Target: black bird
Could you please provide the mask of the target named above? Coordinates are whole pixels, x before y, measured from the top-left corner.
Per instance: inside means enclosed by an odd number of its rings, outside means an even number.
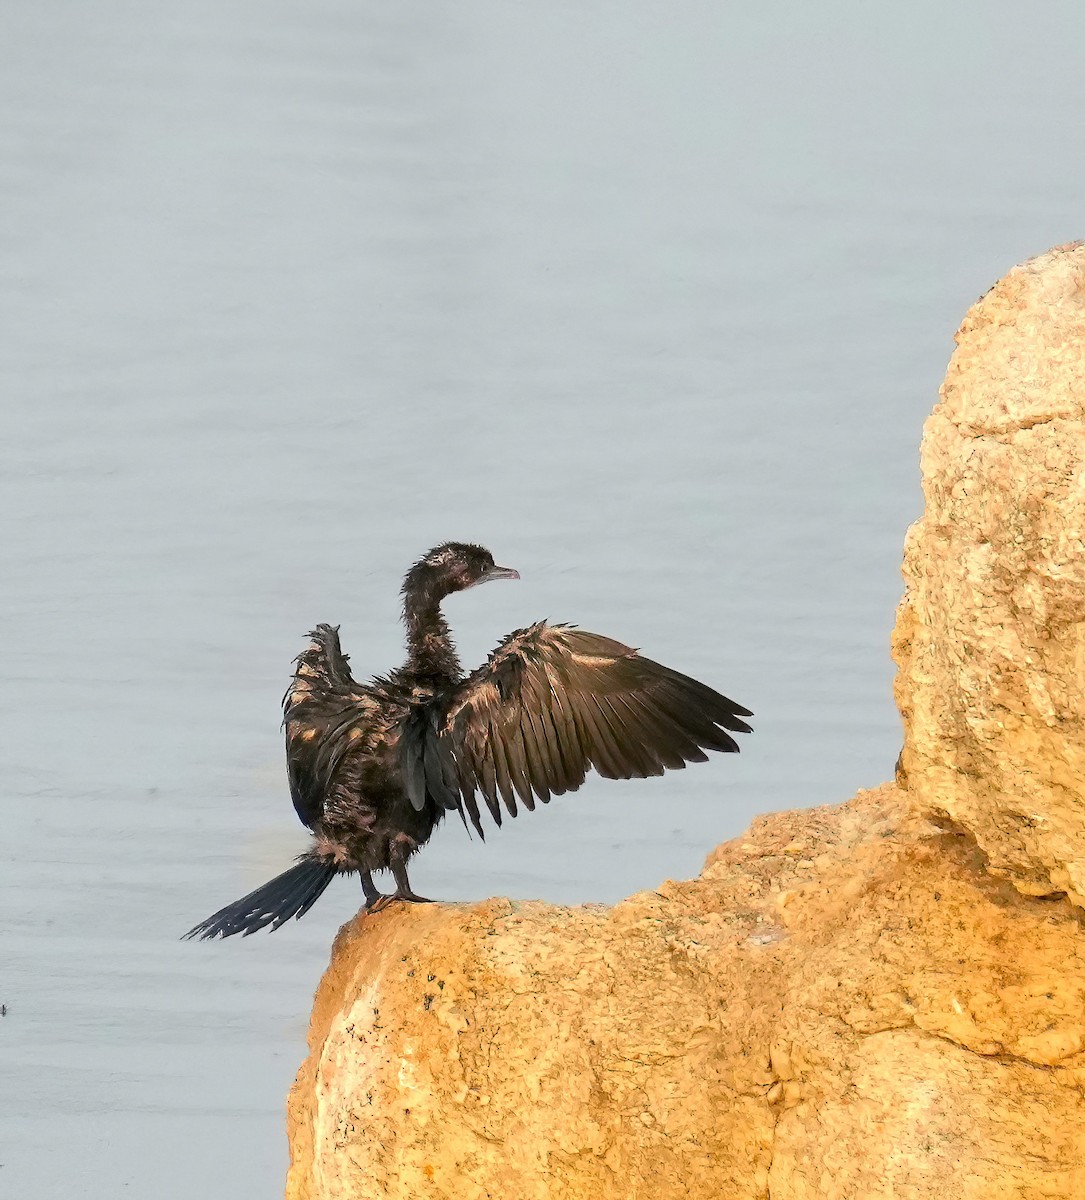
[[[446,596],[491,580],[520,578],[515,570],[496,566],[490,552],[476,544],[447,543],[432,550],[409,570],[401,590],[409,654],[402,668],[362,686],[353,679],[335,627],[321,623],[311,634],[283,702],[289,782],[295,810],[314,835],[313,843],[292,868],[198,924],[186,937],[245,935],[305,914],[337,874],[359,872],[368,913],[397,900],[422,902],[408,883],[407,861],[429,838],[446,812],[455,811],[484,837],[479,796],[497,825],[502,821],[502,802],[508,815],[580,787],[591,767],[609,779],[643,778],[707,759],[706,750],[734,752],[740,749],[729,732],[750,732],[747,710],[707,686],[642,656],[619,642],[569,626],[541,622],[506,636],[482,667],[465,677],[440,606]],[[390,897],[379,893],[372,876],[377,870],[391,870],[397,888]]]

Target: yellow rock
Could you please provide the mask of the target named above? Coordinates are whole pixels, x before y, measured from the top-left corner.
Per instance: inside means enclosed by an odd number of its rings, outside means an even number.
[[[936,1200],[1085,1199],[1085,916],[1085,809],[1076,798],[1085,773],[1080,680],[1085,677],[1085,248],[1064,247],[1013,271],[967,315],[940,403],[927,424],[922,458],[928,510],[908,536],[906,590],[894,639],[907,740],[897,780],[838,807],[774,814],[711,854],[700,878],[634,896],[609,910],[506,902],[397,908],[343,927],[315,1001],[308,1058],[291,1093],[289,1200]]]
[[[901,767],[922,810],[945,815],[976,839],[994,870],[1004,872],[1021,891],[1035,896],[1064,891],[1075,904],[1085,904],[1085,702],[1085,243],[1060,247],[1011,271],[966,314],[938,404],[926,423],[921,460],[927,509],[908,535],[904,567],[906,589],[894,636],[898,701],[907,726]]]
[[[610,911],[505,902],[397,909],[344,927],[316,999],[309,1058],[291,1096],[291,1200],[520,1197],[531,1200],[865,1197],[1024,1198],[1085,1196],[1085,962],[1081,920],[1069,903],[1026,897],[987,871],[972,839],[918,820],[900,790],[888,785],[840,807],[775,815],[756,822],[745,843],[719,847],[699,880],[632,897]],[[816,873],[788,852],[796,832],[820,848]],[[792,898],[782,914],[777,900],[784,889]]]

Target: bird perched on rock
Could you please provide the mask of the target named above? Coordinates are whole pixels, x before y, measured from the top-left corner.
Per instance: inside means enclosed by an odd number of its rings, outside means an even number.
[[[406,862],[428,840],[445,813],[456,812],[483,836],[482,804],[499,826],[503,807],[510,816],[580,787],[590,769],[612,779],[642,778],[708,759],[705,750],[737,752],[733,732],[751,732],[743,718],[753,714],[706,685],[644,657],[619,642],[566,625],[536,624],[508,635],[480,668],[465,677],[440,606],[446,596],[491,580],[520,578],[515,570],[496,566],[490,552],[476,544],[448,543],[431,550],[410,569],[401,588],[409,656],[401,668],[362,686],[353,679],[335,628],[321,623],[311,634],[283,703],[289,783],[295,809],[315,840],[292,868],[198,924],[187,936],[211,937],[253,932],[304,915],[337,874],[359,872],[368,913],[395,901],[424,901],[410,887]],[[372,872],[390,870],[397,888],[391,896],[380,894]]]

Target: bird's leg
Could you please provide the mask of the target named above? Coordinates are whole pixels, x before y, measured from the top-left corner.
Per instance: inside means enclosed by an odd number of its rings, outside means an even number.
[[[397,886],[391,899],[419,903],[430,903],[431,901],[414,893],[409,882],[406,867],[406,863],[410,850],[414,848],[413,840],[401,835],[393,839],[390,848],[390,868]]]
[[[375,885],[372,874],[369,870],[362,870],[360,874],[362,887],[365,898],[365,909],[368,914],[377,911],[384,906],[383,902],[388,903],[391,898],[381,893]]]
[[[412,891],[408,878],[405,863],[393,861],[391,869],[397,885],[396,892],[389,898],[391,901],[398,900],[417,903],[433,903],[428,898],[422,897]]]
[[[391,895],[381,894],[377,889],[369,871],[361,871],[362,886],[366,897],[366,912],[371,915],[380,911],[397,901],[420,903],[430,903],[431,901],[414,893],[410,885],[406,868],[406,861],[411,850],[415,848],[416,843],[405,835],[397,835],[389,844],[389,867],[397,884],[396,891]]]

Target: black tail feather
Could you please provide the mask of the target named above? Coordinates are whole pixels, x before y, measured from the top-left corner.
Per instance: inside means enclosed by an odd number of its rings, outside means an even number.
[[[334,864],[304,855],[295,865],[245,896],[220,910],[197,925],[183,936],[187,939],[196,938],[208,939],[220,936],[224,938],[239,933],[247,936],[269,925],[273,930],[292,917],[299,918],[306,913],[328,886],[338,870]]]

